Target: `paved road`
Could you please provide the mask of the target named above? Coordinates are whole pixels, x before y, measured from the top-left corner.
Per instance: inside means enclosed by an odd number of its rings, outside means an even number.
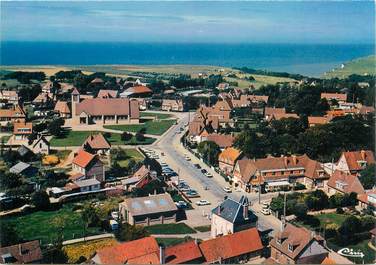
[[[163,135],[156,143],[152,145],[152,149],[159,153],[163,152],[165,155],[160,158],[165,162],[180,175],[180,178],[185,180],[192,188],[198,191],[202,198],[193,199],[194,204],[198,199],[205,199],[211,202],[211,205],[199,207],[193,204],[198,219],[204,224],[210,222],[208,219],[203,217],[205,214],[209,213],[211,209],[223,200],[225,196],[227,196],[236,200],[239,200],[242,195],[246,195],[252,204],[252,208],[259,217],[259,225],[264,228],[272,228],[277,231],[280,227],[280,223],[278,219],[272,216],[266,216],[260,213],[261,207],[258,203],[258,193],[252,193],[238,192],[228,193],[224,192],[223,187],[228,186],[228,183],[218,174],[201,161],[188,152],[180,143],[180,139],[182,135],[177,133],[188,121],[189,113],[182,114],[179,114],[180,121]],[[196,162],[208,171],[212,173],[213,178],[208,178],[201,173],[201,171],[193,166]],[[270,201],[273,196],[274,198],[278,194],[261,194],[261,201]],[[191,161],[187,161],[183,155],[188,155],[191,159]],[[198,222],[188,218],[187,223],[194,222]],[[206,186],[208,190],[205,189]]]
[[[82,238],[73,239],[64,241],[63,242],[62,244],[65,245],[75,244],[76,243],[89,241],[98,239],[109,238],[114,238],[114,234],[110,233],[106,233],[106,234],[95,235],[93,236],[89,236]]]

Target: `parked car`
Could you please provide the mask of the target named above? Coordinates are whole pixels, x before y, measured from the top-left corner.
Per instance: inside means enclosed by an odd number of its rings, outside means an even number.
[[[261,213],[265,215],[270,215],[271,213],[269,208],[265,208],[261,210]]]
[[[201,171],[203,174],[207,173],[207,170],[205,169],[201,169]]]
[[[230,187],[227,186],[222,189],[227,193],[231,193],[232,191]]]
[[[199,197],[199,195],[197,191],[193,190],[190,190],[186,192],[187,197],[191,198],[198,197]]]
[[[185,160],[187,161],[191,161],[191,158],[186,155],[185,156]]]
[[[205,172],[205,176],[209,178],[212,178],[213,176],[211,173],[207,172],[206,174]]]
[[[194,164],[194,167],[198,169],[201,169],[201,166],[198,164]]]
[[[210,202],[206,200],[203,199],[198,201],[197,200],[196,205],[201,206],[210,205]]]
[[[187,207],[187,203],[184,201],[177,201],[179,202],[175,202],[176,206],[180,209],[186,208]]]

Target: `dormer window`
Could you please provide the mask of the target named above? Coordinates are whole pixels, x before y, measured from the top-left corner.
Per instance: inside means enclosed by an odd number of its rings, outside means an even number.
[[[358,165],[362,168],[365,168],[367,165],[367,161],[366,161],[360,160],[362,161],[357,161]]]
[[[281,239],[279,238],[276,239],[277,244],[281,245],[282,243]]]
[[[288,250],[291,252],[293,252],[294,249],[292,244],[288,244]]]

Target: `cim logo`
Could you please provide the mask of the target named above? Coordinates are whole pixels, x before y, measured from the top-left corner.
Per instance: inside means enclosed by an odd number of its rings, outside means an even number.
[[[344,249],[340,249],[337,253],[343,256],[352,257],[358,257],[363,258],[364,256],[363,252],[359,250],[355,251],[353,249],[349,248],[342,248]]]

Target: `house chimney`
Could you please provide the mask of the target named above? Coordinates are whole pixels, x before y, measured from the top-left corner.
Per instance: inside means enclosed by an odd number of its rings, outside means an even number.
[[[292,155],[293,164],[296,165],[297,163],[297,159],[296,155]]]
[[[221,213],[221,205],[218,206],[217,214],[220,215]]]
[[[20,244],[18,245],[19,249],[19,255],[22,255],[22,244]]]
[[[245,220],[248,220],[249,216],[248,213],[249,209],[249,205],[248,200],[249,199],[245,198],[243,204],[243,216]]]
[[[160,246],[159,249],[160,250],[159,253],[160,251],[159,256],[160,260],[160,264],[165,264],[165,248],[164,246]]]
[[[286,167],[288,164],[288,158],[286,157],[282,157],[284,158],[284,163]]]
[[[366,155],[365,150],[361,150],[360,152],[362,160],[366,160]]]

